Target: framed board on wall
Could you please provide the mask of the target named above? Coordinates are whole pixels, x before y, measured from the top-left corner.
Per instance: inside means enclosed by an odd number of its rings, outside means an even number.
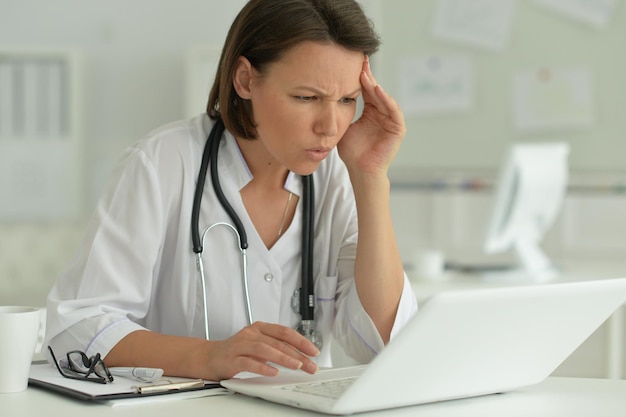
[[[81,108],[79,87],[81,74],[79,52],[67,50],[14,50],[2,49],[0,53],[0,202],[0,221],[11,220],[48,220],[69,219],[79,214],[82,183],[80,117]]]

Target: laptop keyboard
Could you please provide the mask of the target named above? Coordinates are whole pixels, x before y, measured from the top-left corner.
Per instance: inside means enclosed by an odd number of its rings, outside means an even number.
[[[281,389],[294,392],[298,392],[310,394],[328,398],[338,399],[345,391],[356,379],[356,377],[349,377],[340,379],[325,381],[317,381],[305,383],[301,383],[292,385],[282,386]]]

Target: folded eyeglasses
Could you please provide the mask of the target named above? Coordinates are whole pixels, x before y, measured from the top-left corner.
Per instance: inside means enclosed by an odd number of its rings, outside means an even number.
[[[63,377],[71,379],[80,380],[104,384],[109,382],[113,382],[114,379],[98,352],[95,356],[88,357],[84,352],[78,350],[74,350],[67,353],[66,357],[58,361],[51,347],[48,346],[49,351],[56,366],[59,372]]]

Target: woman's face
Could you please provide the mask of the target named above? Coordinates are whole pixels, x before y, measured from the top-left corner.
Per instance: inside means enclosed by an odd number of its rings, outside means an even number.
[[[257,128],[257,140],[267,152],[265,156],[271,164],[273,159],[286,168],[300,175],[308,175],[314,171],[341,139],[354,118],[357,98],[361,91],[360,76],[365,58],[363,53],[345,49],[332,43],[303,42],[292,48],[278,61],[271,64],[263,75],[251,68],[248,82],[247,99],[251,100],[254,118]],[[245,60],[239,65],[247,65]]]

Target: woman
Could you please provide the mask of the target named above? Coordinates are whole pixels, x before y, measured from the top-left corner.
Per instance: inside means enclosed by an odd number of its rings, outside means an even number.
[[[388,168],[405,134],[403,115],[397,104],[376,82],[370,70],[368,57],[380,43],[358,4],[352,0],[250,0],[238,15],[228,33],[205,116],[161,127],[127,151],[97,207],[82,248],[53,288],[48,301],[47,343],[58,357],[75,348],[92,355],[99,351],[108,366],[140,366],[164,368],[165,374],[219,380],[247,371],[270,376],[278,372],[276,365],[312,373],[320,366],[331,366],[330,343],[331,334],[350,356],[363,363],[371,360],[417,309],[397,248],[390,216]],[[228,226],[207,231],[203,254],[206,291],[197,271],[190,235],[191,213],[204,145],[213,127],[222,122],[226,126],[219,145],[217,168],[223,192],[248,232],[248,281],[252,322],[248,322],[237,242]],[[311,175],[314,181],[314,249],[315,327],[325,342],[321,349],[295,330],[301,316],[291,308],[292,296],[300,284],[303,189],[300,177]],[[200,231],[217,222],[232,223],[208,181],[203,189],[198,222]],[[353,123],[358,95],[362,94],[365,105],[362,115]]]

